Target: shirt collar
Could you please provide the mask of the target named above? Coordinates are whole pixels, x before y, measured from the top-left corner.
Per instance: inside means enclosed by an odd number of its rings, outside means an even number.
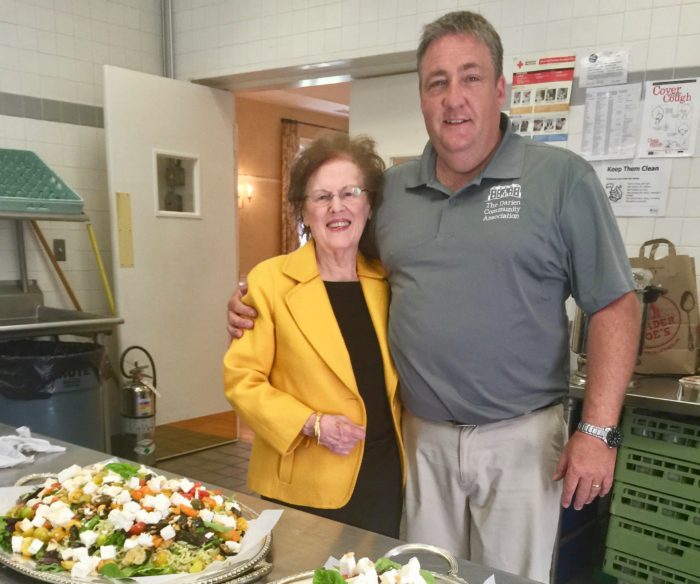
[[[502,179],[515,179],[521,176],[524,164],[526,139],[516,134],[512,130],[510,120],[506,114],[501,113],[500,122],[500,128],[503,133],[503,137],[493,157],[483,172],[469,184],[480,184],[484,178]],[[429,141],[425,147],[414,174],[405,182],[408,188],[427,186],[445,192],[449,192],[436,178],[436,164],[437,154]]]

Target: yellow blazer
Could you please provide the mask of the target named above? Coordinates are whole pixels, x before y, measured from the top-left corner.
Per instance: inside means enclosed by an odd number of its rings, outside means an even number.
[[[254,268],[248,276],[249,291],[244,300],[258,311],[254,329],[232,343],[224,358],[225,395],[235,409],[255,433],[248,474],[248,487],[263,495],[294,504],[320,508],[339,508],[346,504],[352,495],[362,460],[362,442],[346,456],[334,454],[311,438],[299,434],[306,421],[314,412],[344,415],[357,424],[366,426],[366,411],[357,387],[349,355],[318,269],[313,241],[294,252],[264,261]],[[390,356],[387,340],[387,325],[389,293],[383,270],[378,262],[370,262],[358,253],[357,271],[382,353],[386,389],[403,463],[400,423],[401,409],[397,393],[397,374]]]

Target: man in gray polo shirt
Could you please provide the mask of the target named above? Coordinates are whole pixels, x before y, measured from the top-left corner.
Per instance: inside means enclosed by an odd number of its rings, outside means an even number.
[[[511,133],[507,117],[500,113],[505,99],[501,39],[483,16],[469,12],[450,13],[425,27],[418,55],[421,107],[430,139],[420,160],[388,170],[383,201],[374,212],[373,235],[391,285],[390,342],[401,380],[408,473],[406,499],[408,540],[438,544],[465,558],[548,583],[560,505],[580,507],[610,490],[616,453],[612,437],[636,354],[640,311],[623,244],[602,189],[589,164],[571,152],[529,141]],[[590,316],[588,381],[582,417],[585,425],[567,441],[561,401],[568,388],[568,351],[565,300],[571,294]],[[235,336],[252,325],[230,312],[228,325]],[[248,312],[233,298],[229,309],[242,315]]]

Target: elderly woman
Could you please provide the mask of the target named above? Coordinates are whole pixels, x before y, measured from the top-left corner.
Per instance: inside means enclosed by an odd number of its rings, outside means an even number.
[[[369,138],[334,135],[317,139],[298,157],[291,170],[288,200],[312,239],[297,251],[262,262],[248,276],[249,291],[244,300],[259,312],[254,329],[232,344],[224,359],[226,397],[255,433],[248,475],[249,487],[267,498],[322,516],[397,538],[402,507],[403,467],[397,377],[387,346],[388,285],[381,267],[358,253],[358,245],[382,182],[383,163]]]

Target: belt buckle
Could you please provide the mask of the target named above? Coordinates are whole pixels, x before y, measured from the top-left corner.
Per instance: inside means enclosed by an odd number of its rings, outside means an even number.
[[[479,425],[475,424],[469,424],[461,423],[455,420],[450,420],[449,423],[458,428],[475,428]]]

